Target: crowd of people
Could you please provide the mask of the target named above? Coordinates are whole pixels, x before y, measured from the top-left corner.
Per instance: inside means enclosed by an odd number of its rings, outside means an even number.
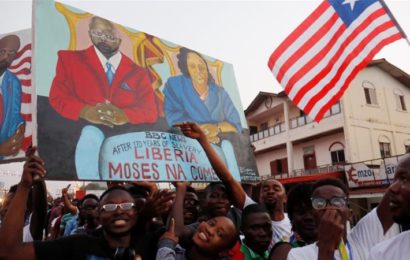
[[[211,183],[200,194],[186,182],[176,182],[174,190],[161,190],[153,183],[111,183],[100,197],[88,194],[78,201],[70,199],[67,188],[62,190],[62,197],[47,204],[46,189],[43,179],[46,174],[44,162],[36,153],[35,147],[29,150],[20,183],[11,189],[0,212],[1,223],[0,232],[0,259],[158,259],[162,260],[173,259],[279,259],[317,259],[321,260],[346,259],[407,259],[410,254],[410,231],[407,231],[410,223],[410,152],[403,156],[396,169],[394,181],[387,190],[379,206],[368,213],[350,230],[349,223],[352,213],[349,207],[349,190],[340,179],[322,179],[314,183],[298,183],[287,192],[280,182],[272,179],[262,181],[247,193],[240,183],[235,180],[199,126],[193,123],[177,124],[185,136],[199,140],[221,182]]]

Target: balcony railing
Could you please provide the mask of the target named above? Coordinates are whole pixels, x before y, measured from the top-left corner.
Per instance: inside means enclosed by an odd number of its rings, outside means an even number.
[[[252,135],[250,135],[250,138],[251,142],[254,142],[268,137],[271,136],[279,134],[283,132],[285,132],[286,128],[285,127],[285,123],[283,122],[278,124],[277,124],[274,126],[264,130]]]
[[[281,123],[277,124],[274,126],[264,130],[258,132],[254,134],[250,135],[250,138],[251,142],[254,142],[286,131],[285,125],[285,121]],[[308,116],[304,115],[305,116],[302,116],[290,119],[290,128],[292,129],[306,125],[315,121],[311,120]],[[335,104],[325,113],[324,118],[332,116],[340,113],[341,111],[340,102],[338,102]]]
[[[324,165],[311,169],[300,169],[294,170],[290,173],[281,173],[273,175],[267,175],[261,176],[261,179],[280,179],[297,177],[304,176],[308,176],[316,174],[330,173],[335,172],[344,172],[344,165],[333,165],[327,164],[329,165]]]
[[[292,129],[306,125],[315,121],[311,119],[306,115],[304,115],[302,116],[290,119],[290,128]],[[332,116],[340,113],[341,112],[340,103],[341,102],[338,102],[332,106],[324,115],[324,118]]]

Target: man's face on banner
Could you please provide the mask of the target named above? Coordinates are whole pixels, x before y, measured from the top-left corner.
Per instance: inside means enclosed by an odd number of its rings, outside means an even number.
[[[13,61],[15,58],[18,50],[20,46],[20,42],[19,38],[15,35],[10,35],[0,39],[0,69],[7,69]]]
[[[112,56],[118,51],[121,41],[112,23],[106,20],[97,17],[93,19],[90,25],[89,35],[92,42],[100,52],[106,56]]]

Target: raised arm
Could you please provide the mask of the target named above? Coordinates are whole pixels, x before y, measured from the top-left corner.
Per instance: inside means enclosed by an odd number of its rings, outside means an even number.
[[[42,180],[34,182],[32,193],[32,214],[30,224],[30,232],[34,240],[42,240],[43,236],[43,230],[45,226],[46,221],[47,209],[47,193],[46,186],[45,182]]]
[[[219,157],[209,142],[208,142],[204,133],[198,125],[194,123],[189,122],[187,123],[182,123],[175,125],[180,128],[184,135],[191,138],[198,140],[201,145],[206,153],[211,164],[214,170],[220,179],[226,187],[231,197],[233,205],[241,210],[245,204],[246,194],[239,182],[235,180],[227,167],[224,163]]]
[[[24,213],[26,209],[26,204],[30,190],[34,180],[34,176],[38,175],[42,179],[45,173],[44,162],[32,152],[24,166],[24,167],[21,179],[14,197],[11,202],[0,229],[0,259],[35,259],[34,248],[33,243],[22,243],[22,235],[24,219]]]
[[[174,219],[175,219],[175,228],[174,233],[179,237],[184,230],[184,223],[183,208],[184,200],[186,192],[186,189],[189,184],[185,182],[177,182],[176,184],[175,182],[176,191],[174,203],[172,207],[171,212],[169,216],[169,220]],[[169,227],[170,223],[168,223]]]
[[[69,212],[73,214],[77,214],[78,210],[78,208],[74,205],[73,205],[68,197],[68,188],[63,188],[62,191],[62,197],[64,205],[69,211]]]

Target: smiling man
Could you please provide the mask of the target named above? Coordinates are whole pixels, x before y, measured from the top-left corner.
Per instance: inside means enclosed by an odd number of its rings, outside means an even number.
[[[113,23],[100,17],[92,17],[89,26],[89,36],[93,45],[86,49],[73,51],[65,50],[59,51],[56,72],[50,91],[49,101],[51,106],[63,117],[72,120],[79,120],[80,118],[97,125],[120,126],[128,123],[132,124],[151,123],[156,122],[158,115],[150,76],[148,70],[137,65],[119,50],[121,42],[120,35]]]
[[[406,153],[397,166],[395,173],[394,181],[389,188],[387,192],[390,199],[390,211],[395,222],[401,225],[403,230],[408,230],[391,239],[381,243],[372,248],[369,259],[379,260],[392,259],[408,259],[410,252],[410,229],[409,231],[410,223],[410,153]]]
[[[116,186],[107,190],[101,195],[98,211],[102,228],[100,233],[92,236],[88,235],[74,235],[55,240],[42,242],[26,243],[21,243],[23,218],[25,209],[25,201],[32,186],[35,175],[44,176],[45,171],[43,166],[44,162],[38,157],[33,154],[25,164],[21,180],[19,184],[15,195],[5,216],[3,225],[0,229],[0,259],[48,259],[97,259],[101,260],[110,259],[135,259],[137,245],[131,234],[132,229],[135,225],[137,220],[137,211],[135,208],[134,200],[130,193],[124,188]]]

